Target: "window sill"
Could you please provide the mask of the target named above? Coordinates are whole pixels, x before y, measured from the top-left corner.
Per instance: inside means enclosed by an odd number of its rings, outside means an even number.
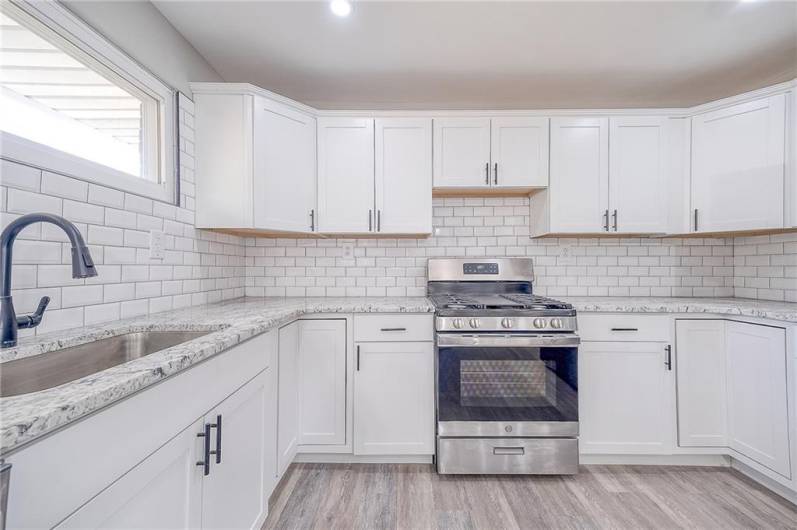
[[[0,131],[0,157],[44,170],[60,174],[96,184],[139,195],[171,204],[175,204],[175,193],[163,185],[148,181],[59,150],[26,139],[12,134]]]

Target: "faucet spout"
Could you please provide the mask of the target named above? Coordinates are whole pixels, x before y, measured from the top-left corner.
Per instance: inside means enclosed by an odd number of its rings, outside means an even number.
[[[89,251],[82,236],[76,226],[64,218],[56,215],[41,213],[34,213],[21,216],[10,223],[0,234],[0,320],[2,340],[0,344],[0,348],[6,348],[15,346],[17,342],[18,328],[36,327],[40,322],[49,299],[43,299],[36,313],[31,316],[16,317],[11,296],[12,248],[17,236],[21,230],[33,223],[42,222],[50,223],[59,227],[65,232],[71,243],[72,267],[72,278],[84,278],[96,276],[97,272]]]

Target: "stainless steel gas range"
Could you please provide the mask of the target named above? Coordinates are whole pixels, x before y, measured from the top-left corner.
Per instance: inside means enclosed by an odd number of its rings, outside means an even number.
[[[438,473],[450,474],[575,474],[578,468],[578,407],[577,356],[579,343],[575,311],[571,305],[535,295],[532,291],[533,264],[530,258],[470,259],[433,259],[428,261],[428,292],[435,306],[437,447],[436,462]]]

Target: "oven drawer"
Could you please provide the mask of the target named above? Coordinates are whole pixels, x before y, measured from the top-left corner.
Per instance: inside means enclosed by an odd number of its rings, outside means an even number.
[[[370,315],[354,315],[354,342],[429,341],[433,341],[433,314],[372,314]]]
[[[576,474],[578,470],[578,443],[576,438],[438,438],[437,457],[437,472],[443,474]]]
[[[670,341],[670,332],[671,320],[668,316],[654,315],[624,314],[588,314],[580,313],[578,317],[578,333],[583,341],[627,341],[666,342]]]

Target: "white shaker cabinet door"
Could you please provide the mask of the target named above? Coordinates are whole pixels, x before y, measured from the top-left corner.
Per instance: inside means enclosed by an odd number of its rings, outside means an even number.
[[[727,447],[726,367],[725,320],[682,320],[678,319],[676,323],[677,394],[679,445],[683,447]]]
[[[727,375],[729,444],[731,448],[786,477],[790,476],[786,349],[784,329],[738,322],[727,322]]]
[[[471,188],[488,187],[490,183],[490,118],[435,118],[434,123],[434,188]]]
[[[354,394],[354,453],[365,455],[433,454],[435,450],[434,443],[435,424],[434,419],[434,346],[432,342],[384,342],[380,343],[361,343],[357,345]]]
[[[619,117],[610,119],[609,190],[610,231],[622,233],[664,233],[667,228],[667,216],[666,159],[668,151],[667,140],[667,118],[645,116],[647,117]]]
[[[785,95],[776,95],[697,116],[692,119],[693,138],[692,151],[692,230],[702,232],[780,228],[784,226],[785,125],[786,115]]]
[[[329,233],[365,233],[374,231],[374,120],[355,118],[319,118],[317,126],[318,136],[318,223],[319,231]]]
[[[432,233],[432,119],[416,118],[395,118],[393,119],[376,119],[375,124],[375,158],[376,232],[388,234],[401,234]]]
[[[189,529],[200,528],[201,519],[202,471],[195,463],[202,458],[202,441],[196,434],[202,432],[203,422],[197,421],[172,439],[127,473],[71,515],[55,528],[62,529],[84,529],[91,528],[114,529],[132,528],[153,529],[158,528]]]
[[[561,233],[594,233],[603,231],[607,221],[608,205],[608,118],[552,118],[551,124],[550,169],[550,232]]]
[[[549,119],[534,117],[506,117],[491,119],[491,185],[501,188],[515,188],[544,187],[548,186],[549,139]]]
[[[299,321],[279,329],[278,392],[278,433],[277,472],[278,476],[282,476],[292,462],[297,451],[298,441],[299,399]]]
[[[668,454],[671,450],[674,438],[673,403],[673,373],[666,364],[667,359],[666,344],[655,342],[583,342],[579,349],[579,389],[580,451],[585,454]]]
[[[210,429],[209,447],[212,451],[209,475],[204,477],[202,498],[202,528],[260,528],[267,514],[267,502],[277,470],[269,464],[275,459],[276,447],[269,439],[275,430],[270,421],[269,406],[273,399],[270,386],[272,368],[267,368],[206,415],[205,422],[217,426]]]
[[[334,319],[324,320],[300,320],[299,343],[299,445],[341,445],[346,443],[346,321]]]
[[[279,103],[260,97],[255,97],[254,120],[254,177],[253,188],[254,228],[303,232],[311,231],[316,199],[316,119]]]

